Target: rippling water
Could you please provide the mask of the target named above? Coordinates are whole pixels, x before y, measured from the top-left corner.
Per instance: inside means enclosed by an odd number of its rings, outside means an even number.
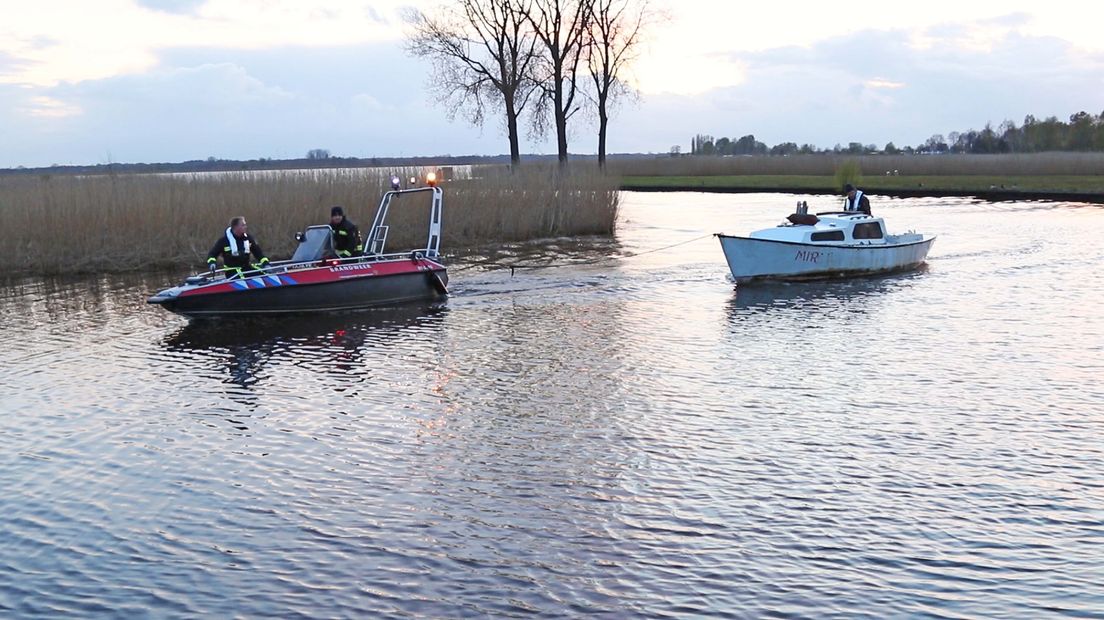
[[[778,222],[797,198],[783,195],[628,194],[617,240],[552,243],[454,263],[451,299],[445,304],[301,319],[191,324],[144,302],[171,277],[89,278],[8,283],[0,300],[0,616],[469,616],[828,617],[1104,617],[1104,286],[1104,213],[1099,206],[936,199],[876,200],[892,233],[911,229],[939,235],[926,269],[893,277],[734,289],[713,232],[741,233]],[[511,273],[486,262],[552,265]],[[835,201],[812,199],[814,211]]]

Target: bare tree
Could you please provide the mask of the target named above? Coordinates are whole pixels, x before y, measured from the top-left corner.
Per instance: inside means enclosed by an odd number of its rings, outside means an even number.
[[[532,7],[528,14],[533,31],[543,47],[542,68],[536,80],[543,93],[543,104],[550,107],[557,138],[558,159],[561,165],[566,164],[568,158],[567,129],[568,120],[579,109],[572,107],[578,92],[578,73],[587,39],[591,3],[595,0],[532,0]],[[537,114],[538,127],[545,115]]]
[[[600,168],[605,166],[607,130],[611,105],[622,96],[636,93],[625,81],[620,74],[635,58],[646,22],[650,16],[649,0],[592,0],[587,51],[588,68],[595,87],[594,93],[599,123],[598,132],[598,159]]]
[[[440,94],[451,118],[462,112],[473,125],[482,125],[489,107],[501,101],[510,145],[511,163],[516,166],[520,163],[518,119],[534,91],[532,73],[536,57],[537,40],[531,32],[528,18],[532,0],[457,0],[451,4],[435,10],[431,16],[413,9],[406,16],[413,29],[407,40],[407,52],[433,61],[433,89]]]

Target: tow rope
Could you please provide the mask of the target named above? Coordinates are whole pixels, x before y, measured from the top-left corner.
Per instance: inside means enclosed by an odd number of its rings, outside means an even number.
[[[461,268],[457,271],[478,267],[510,268],[512,278],[516,270],[525,269],[538,269],[551,268],[569,265],[573,266],[580,265],[588,265],[621,260],[658,252],[685,245],[714,235],[706,234],[687,240],[649,250],[616,256],[603,257],[580,262],[540,264],[512,263],[505,263],[498,261],[484,261]]]

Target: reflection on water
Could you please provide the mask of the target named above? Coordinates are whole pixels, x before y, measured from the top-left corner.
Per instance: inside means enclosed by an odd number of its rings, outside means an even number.
[[[864,298],[907,289],[912,282],[926,273],[929,268],[925,265],[917,269],[902,273],[834,280],[824,280],[804,282],[761,282],[742,285],[734,289],[730,304],[732,313],[761,311],[776,307],[783,308],[809,309],[825,305],[834,306],[849,303],[850,299],[860,304]]]
[[[1104,606],[1099,583],[1104,570],[1104,414],[1102,289],[1091,285],[1104,267],[1098,209],[953,200],[888,200],[876,207],[894,228],[941,235],[926,269],[887,277],[733,287],[717,240],[709,237],[657,253],[651,250],[714,233],[753,230],[776,221],[793,200],[777,195],[629,194],[617,240],[557,240],[478,253],[454,260],[448,302],[328,316],[190,323],[144,301],[180,274],[22,280],[0,288],[0,488],[0,615],[19,617],[459,617],[575,616],[654,617],[1088,617]]]
[[[414,304],[329,315],[190,322],[165,337],[161,344],[169,354],[187,363],[208,361],[228,369],[228,381],[248,388],[258,382],[259,372],[266,364],[287,360],[301,362],[304,367],[345,374],[351,382],[359,380],[369,350],[398,345],[411,337],[434,338],[448,310],[446,306]]]
[[[603,263],[608,264],[625,255],[623,246],[616,238],[597,236],[583,236],[572,238],[556,238],[527,243],[514,243],[483,247],[464,253],[461,263],[449,271],[453,274],[462,273],[472,270],[492,270],[497,269],[525,271],[564,266]]]

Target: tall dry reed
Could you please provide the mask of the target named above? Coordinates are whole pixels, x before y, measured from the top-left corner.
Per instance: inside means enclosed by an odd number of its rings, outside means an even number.
[[[329,220],[330,206],[341,205],[366,236],[381,195],[389,186],[390,174],[422,176],[422,170],[349,169],[335,170],[104,176],[50,175],[0,177],[0,268],[6,273],[62,273],[120,271],[203,264],[207,250],[221,236],[232,216],[245,215],[252,233],[272,259],[288,258],[295,248],[294,232]],[[544,167],[516,172],[492,168],[480,173],[482,178],[442,184],[445,192],[442,249],[445,253],[482,244],[554,236],[612,233],[617,211],[617,179],[584,169],[562,174]],[[393,204],[387,251],[400,251],[425,244],[429,202],[427,193],[403,196]]]
[[[713,176],[746,175],[834,175],[837,169],[846,162],[856,162],[865,175],[872,176],[895,170],[901,175],[929,175],[933,176],[972,175],[998,176],[1003,175],[1104,175],[1104,153],[1053,152],[1049,153],[989,155],[954,154],[934,155],[870,155],[862,156],[829,154],[778,156],[745,156],[723,157],[710,156],[666,157],[636,160],[611,160],[610,170],[624,176]]]

